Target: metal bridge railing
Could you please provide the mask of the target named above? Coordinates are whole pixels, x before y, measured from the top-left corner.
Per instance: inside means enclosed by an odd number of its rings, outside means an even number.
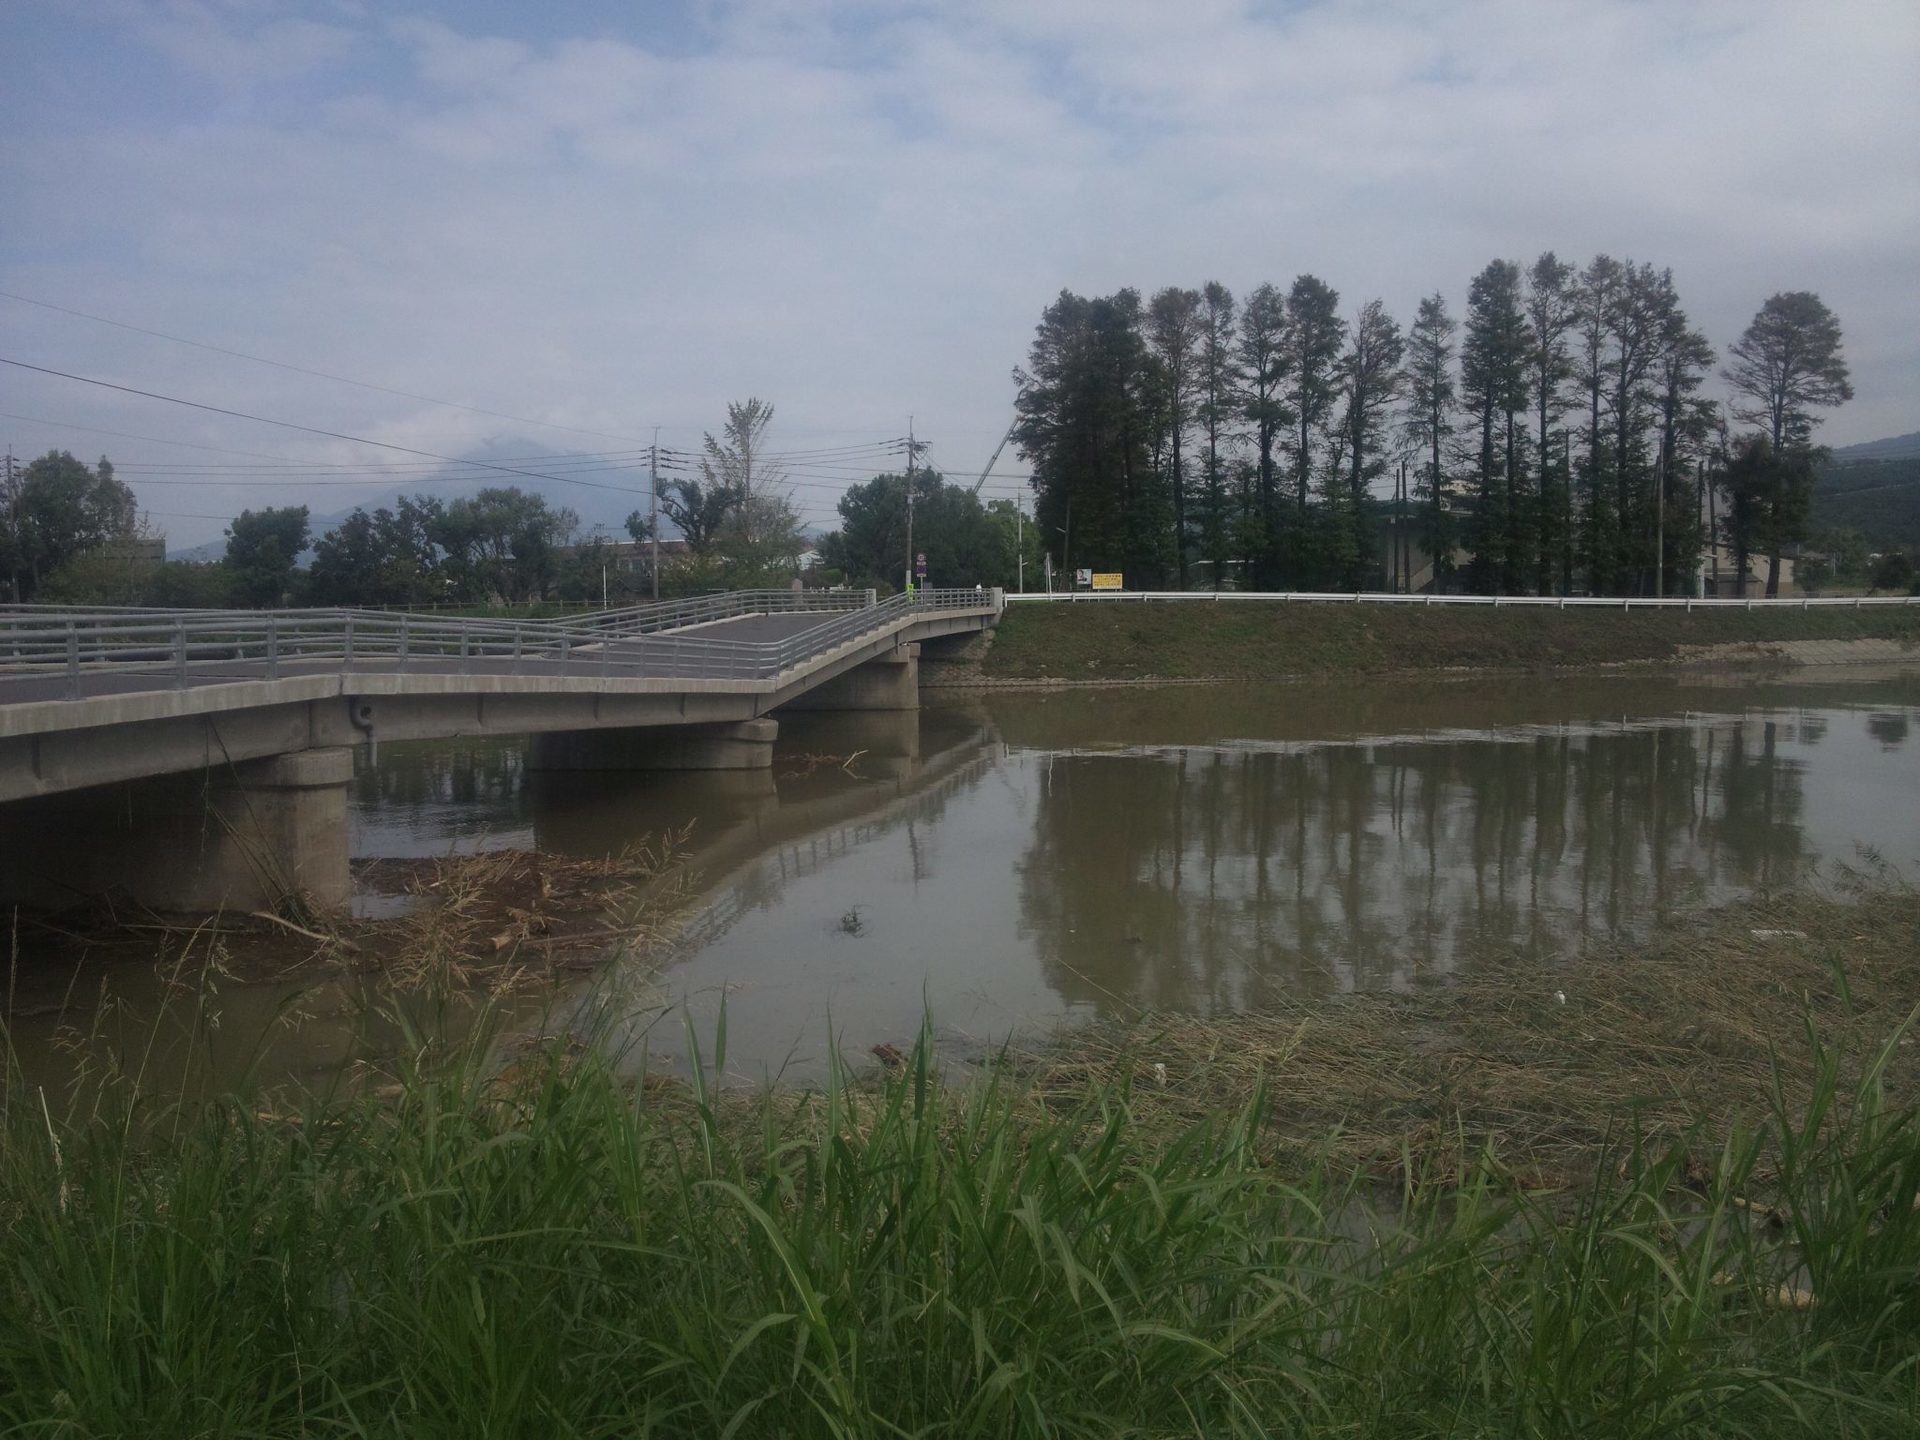
[[[341,610],[285,611],[151,611],[14,608],[0,610],[0,704],[8,703],[7,681],[61,676],[60,698],[79,698],[87,677],[105,677],[107,689],[120,692],[239,680],[354,671],[746,679],[770,679],[815,656],[915,615],[956,610],[983,611],[998,606],[1000,593],[971,590],[924,591],[875,603],[870,592],[842,592],[821,600],[787,591],[744,592],[563,620],[440,619],[399,612]],[[819,612],[820,621],[784,637],[765,641],[729,640],[696,628],[709,621],[782,611]]]
[[[1081,591],[1073,592],[1006,594],[1007,603],[1244,602],[1293,603],[1353,603],[1414,605],[1631,609],[1655,608],[1723,610],[1769,608],[1804,609],[1809,608],[1920,605],[1920,596],[1852,596],[1749,598],[1440,595],[1379,592],[1121,591]]]

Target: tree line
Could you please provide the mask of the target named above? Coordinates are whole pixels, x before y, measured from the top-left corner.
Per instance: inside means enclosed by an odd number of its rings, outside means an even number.
[[[1782,552],[1804,537],[1821,412],[1852,397],[1838,320],[1811,292],[1774,294],[1727,352],[1725,405],[1702,393],[1720,357],[1684,311],[1670,270],[1602,255],[1579,267],[1547,252],[1530,266],[1495,259],[1471,280],[1461,318],[1438,291],[1422,300],[1405,327],[1375,298],[1344,314],[1337,291],[1312,274],[1236,297],[1221,283],[1086,298],[1066,290],[1045,310],[1022,368],[1014,438],[1031,467],[1038,527],[1063,567],[1121,571],[1129,588],[1458,589],[1487,594],[1686,594],[1711,538],[1728,547],[1739,594],[1752,557],[1766,557],[1768,594],[1778,591]]]
[[[307,506],[245,509],[228,524],[222,558],[211,563],[155,562],[150,553],[156,539],[140,516],[135,497],[105,457],[91,467],[65,451],[53,451],[0,478],[0,593],[15,602],[119,604],[185,608],[222,606],[483,604],[495,601],[522,602],[543,596],[569,577],[568,541],[579,525],[573,512],[515,487],[489,489],[447,502],[428,495],[403,496],[393,508],[359,509],[315,541]],[[299,566],[311,548],[311,565]]]

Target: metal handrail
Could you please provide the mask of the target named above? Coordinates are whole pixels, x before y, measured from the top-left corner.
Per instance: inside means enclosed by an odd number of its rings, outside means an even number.
[[[1920,596],[1809,596],[1764,598],[1646,597],[1401,594],[1386,592],[1121,591],[1074,591],[1070,592],[1006,594],[1007,603],[1225,602],[1344,603],[1469,606],[1634,609],[1647,608],[1704,609],[1807,608],[1920,605]]]
[[[349,671],[483,669],[485,673],[547,673],[765,679],[912,615],[938,611],[998,609],[1001,592],[938,590],[876,602],[870,592],[842,592],[826,604],[778,591],[703,597],[707,605],[671,602],[681,625],[665,629],[666,608],[649,607],[566,621],[434,618],[402,612],[342,610],[232,611],[0,610],[0,678],[65,673],[65,697],[79,698],[85,674],[166,677],[154,688],[184,688],[195,679],[255,679]],[[782,611],[820,612],[821,621],[775,640],[749,641],[710,636],[697,628],[706,620]]]

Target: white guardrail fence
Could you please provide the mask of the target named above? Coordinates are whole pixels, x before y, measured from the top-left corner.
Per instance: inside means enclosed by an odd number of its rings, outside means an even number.
[[[1591,608],[1622,610],[1657,608],[1727,610],[1768,608],[1793,609],[1920,605],[1920,596],[1859,596],[1748,598],[1436,595],[1381,592],[1109,591],[1063,591],[1051,593],[1007,593],[1006,603],[1251,602],[1318,603],[1357,603],[1423,606],[1433,605],[1506,607]]]
[[[999,592],[970,589],[923,590],[877,602],[872,592],[746,591],[589,614],[558,620],[453,619],[409,613],[341,609],[265,611],[95,609],[27,606],[0,607],[0,704],[7,703],[7,681],[64,676],[59,698],[80,698],[86,677],[107,676],[118,691],[354,670],[766,679],[862,636],[912,617],[946,611],[986,611],[1000,604]],[[701,628],[726,619],[818,611],[818,622],[773,639],[742,640],[710,635]]]

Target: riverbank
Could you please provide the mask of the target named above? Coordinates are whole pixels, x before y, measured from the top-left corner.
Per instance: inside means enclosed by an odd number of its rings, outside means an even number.
[[[389,1434],[1082,1435],[1449,1434],[1554,1434],[1662,1436],[1909,1433],[1920,1420],[1914,1340],[1920,1337],[1920,1154],[1907,1017],[1920,904],[1908,889],[1882,885],[1727,912],[1634,955],[1594,956],[1558,975],[1489,962],[1410,996],[1368,995],[1226,1021],[1133,1016],[995,1066],[971,1087],[942,1084],[927,1039],[813,1091],[712,1092],[701,1078],[633,1084],[592,1045],[535,1046],[503,1071],[498,1027],[453,1043],[422,1027],[375,1085],[301,1105],[265,1095],[176,1108],[124,1077],[93,1092],[79,1114],[12,1085],[0,1126],[0,1427],[91,1434]],[[724,1024],[711,1038],[711,1070],[726,1070]],[[1540,1168],[1573,1150],[1608,1163]]]
[[[1266,1138],[1281,1166],[1336,1162],[1343,1169],[1398,1181],[1408,1172],[1457,1175],[1489,1155],[1516,1184],[1550,1190],[1583,1184],[1628,1128],[1655,1145],[1704,1144],[1710,1151],[1758,1117],[1772,1096],[1795,1113],[1810,1105],[1829,1061],[1853,1077],[1910,1016],[1920,967],[1920,891],[1885,877],[1752,900],[1718,911],[1670,919],[1647,939],[1552,962],[1498,951],[1478,955],[1455,972],[1420,977],[1407,989],[1268,1003],[1240,1015],[1134,1014],[1073,1028],[1026,1058],[1027,1072],[1041,1092],[1073,1094],[1089,1085],[1131,1083],[1143,1113],[1170,1135],[1264,1091],[1273,1103]],[[1882,1075],[1902,1103],[1920,1100],[1920,1049],[1902,1043]],[[1822,1037],[1817,1054],[1805,1043],[1810,1024]]]
[[[929,666],[950,683],[1058,683],[1163,680],[1315,680],[1387,674],[1577,669],[1634,665],[1725,664],[1755,666],[1920,659],[1920,607],[1723,610],[1616,610],[1225,602],[1206,603],[1014,603],[972,665]]]

